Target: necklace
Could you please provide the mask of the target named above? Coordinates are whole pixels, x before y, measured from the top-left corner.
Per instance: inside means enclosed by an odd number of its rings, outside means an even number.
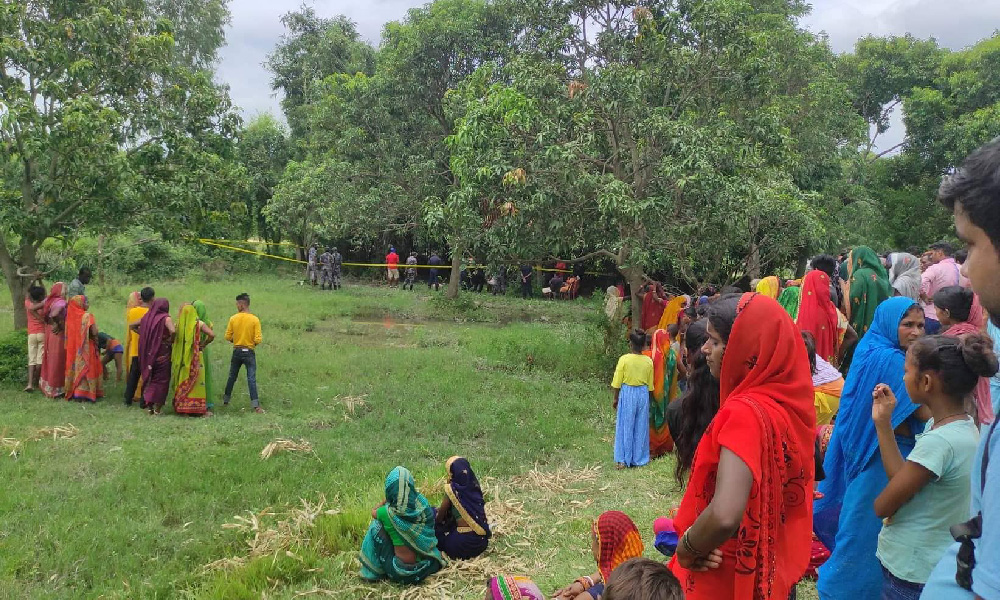
[[[934,428],[936,428],[944,424],[950,419],[961,416],[969,416],[964,410],[963,412],[950,415],[944,418],[940,421],[935,423]]]

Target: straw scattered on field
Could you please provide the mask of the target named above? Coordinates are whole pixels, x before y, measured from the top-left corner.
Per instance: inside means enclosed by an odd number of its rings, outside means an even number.
[[[273,511],[270,507],[258,512],[248,512],[234,517],[234,521],[223,525],[224,529],[235,530],[246,534],[247,554],[242,556],[226,557],[203,566],[203,571],[227,570],[242,566],[254,558],[282,554],[294,557],[293,548],[303,546],[310,541],[313,526],[317,518],[322,515],[334,515],[340,513],[339,509],[328,508],[326,499],[322,494],[316,502],[300,499],[300,506],[281,513]]]
[[[310,453],[316,456],[317,460],[320,460],[318,456],[314,451],[312,445],[307,441],[303,439],[295,440],[280,438],[271,442],[261,451],[260,455],[262,460],[266,460],[278,453],[283,452],[291,452]]]
[[[15,459],[19,457],[23,443],[15,438],[3,437],[0,440],[0,447],[2,447],[4,451],[9,451],[9,456]]]
[[[79,433],[79,429],[71,423],[59,426],[44,427],[37,430],[30,440],[35,441],[50,437],[54,440],[61,439],[66,439],[76,437]]]

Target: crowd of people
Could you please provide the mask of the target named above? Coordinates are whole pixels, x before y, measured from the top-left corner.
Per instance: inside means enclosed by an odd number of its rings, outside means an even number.
[[[124,405],[136,405],[154,415],[160,415],[169,398],[176,414],[211,417],[214,406],[209,345],[217,338],[205,303],[199,300],[182,304],[175,318],[171,316],[168,299],[156,297],[154,289],[149,286],[129,294],[125,309],[125,329],[120,339],[101,331],[90,309],[85,287],[91,280],[91,271],[85,266],[68,286],[61,282],[54,283],[47,292],[39,283],[30,287],[25,303],[28,319],[28,393],[38,389],[49,398],[83,402],[95,402],[104,397],[104,382],[110,377],[109,364],[115,363],[117,381],[125,380]],[[233,345],[230,371],[223,398],[224,404],[228,405],[240,370],[245,366],[251,404],[254,412],[263,413],[257,392],[255,348],[262,342],[260,321],[250,310],[250,296],[244,292],[236,297],[237,313],[229,319],[224,338]]]
[[[813,258],[804,278],[784,282],[774,275],[752,283],[753,291],[707,288],[697,297],[667,295],[660,284],[650,283],[635,295],[642,304],[640,323],[629,333],[630,352],[620,358],[611,384],[616,421],[613,455],[618,469],[641,467],[662,453],[675,452],[677,481],[686,485],[682,503],[655,525],[656,547],[672,558],[666,566],[643,558],[642,535],[627,515],[613,510],[595,520],[591,538],[598,569],[554,593],[559,600],[628,599],[781,600],[795,597],[796,584],[806,576],[817,577],[822,600],[1000,599],[1000,492],[994,417],[1000,397],[1000,176],[1000,139],[982,147],[942,182],[939,198],[954,213],[957,233],[968,248],[964,257],[945,241],[925,250],[879,254],[866,247]],[[504,575],[489,581],[486,598],[547,598],[528,576]],[[424,565],[414,582],[439,569],[444,558],[436,554],[427,528],[427,546],[406,554],[381,552],[396,565]],[[626,319],[624,289],[610,287],[605,306],[609,319]],[[420,495],[397,493],[398,473],[386,482],[387,502]],[[376,517],[366,539],[363,557],[382,530]],[[425,522],[429,529],[434,511],[423,500]],[[366,578],[379,579],[383,572],[362,569]]]
[[[618,469],[638,468],[669,452],[676,453],[675,479],[686,487],[680,504],[654,524],[656,548],[671,558],[666,565],[645,559],[642,533],[625,513],[610,510],[594,520],[590,535],[597,569],[553,593],[561,600],[783,600],[794,597],[797,582],[815,575],[822,600],[1000,599],[1000,465],[995,416],[1000,394],[1000,138],[980,148],[942,182],[938,199],[954,213],[956,232],[967,248],[962,256],[946,241],[925,249],[880,255],[864,245],[836,256],[816,255],[801,279],[786,282],[773,275],[751,283],[752,290],[705,288],[697,297],[668,295],[661,284],[650,283],[634,295],[642,304],[639,323],[629,323],[630,352],[619,359],[611,384],[616,421],[613,455]],[[138,403],[158,415],[170,396],[177,414],[210,415],[212,407],[206,350],[216,337],[203,302],[184,304],[173,319],[167,302],[148,287],[129,295],[122,341],[101,332],[86,302],[87,268],[67,286],[32,287],[24,303],[29,314],[29,383],[49,397],[94,402],[103,395],[102,381],[112,360],[127,369],[126,404]],[[441,507],[432,507],[404,466],[393,469],[384,482],[385,502],[375,508],[360,551],[362,579],[419,584],[452,560],[474,559],[487,549],[492,535],[481,486],[467,458],[454,457],[446,463],[447,486]],[[262,340],[259,319],[249,312],[250,296],[241,293],[224,338],[235,346],[224,401],[228,403],[241,366],[246,368],[252,406],[259,413],[254,349]],[[539,588],[525,575],[500,575],[487,582],[487,598],[543,598]],[[612,321],[624,319],[625,290],[610,287],[604,309]],[[323,287],[339,288],[339,279],[322,271],[342,261],[333,248],[317,259]],[[398,282],[398,255],[388,257],[390,285]],[[520,268],[522,291],[535,271],[526,264]],[[427,284],[436,284],[437,259]]]

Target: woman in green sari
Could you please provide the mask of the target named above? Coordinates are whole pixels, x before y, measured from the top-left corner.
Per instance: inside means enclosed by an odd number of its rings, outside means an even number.
[[[860,246],[851,251],[847,263],[849,277],[847,298],[848,318],[851,326],[857,334],[859,340],[864,337],[873,322],[876,309],[883,302],[894,296],[887,272],[878,255],[870,247]],[[847,350],[840,367],[841,373],[848,374],[856,345]]]
[[[209,394],[208,385],[207,358],[203,350],[215,337],[210,325],[201,319],[206,312],[202,303],[201,315],[194,304],[186,304],[181,308],[176,327],[177,331],[172,350],[171,363],[171,378],[174,388],[174,409],[176,413],[204,416],[211,416],[208,403]]]
[[[406,468],[399,466],[390,472],[385,482],[385,502],[372,511],[373,519],[363,540],[360,555],[362,578],[372,582],[384,579],[403,584],[416,584],[440,570],[447,562],[438,549],[435,531],[435,512],[425,497],[416,490],[414,478]]]
[[[848,267],[850,276],[849,303],[849,320],[859,337],[863,337],[870,327],[878,305],[893,296],[893,292],[888,275],[878,255],[871,249],[865,246],[859,246],[852,251],[849,258]]]
[[[791,284],[784,289],[778,299],[779,304],[786,310],[793,320],[797,320],[801,299],[801,284],[795,285]]]

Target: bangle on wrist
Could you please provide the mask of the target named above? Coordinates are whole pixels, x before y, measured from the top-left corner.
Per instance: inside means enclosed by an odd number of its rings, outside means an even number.
[[[698,557],[704,557],[706,554],[700,551],[691,544],[689,535],[690,529],[682,536],[681,541],[683,546],[687,552]]]
[[[578,578],[575,582],[580,583],[583,587],[585,592],[594,586],[594,580],[589,576],[585,575]]]

